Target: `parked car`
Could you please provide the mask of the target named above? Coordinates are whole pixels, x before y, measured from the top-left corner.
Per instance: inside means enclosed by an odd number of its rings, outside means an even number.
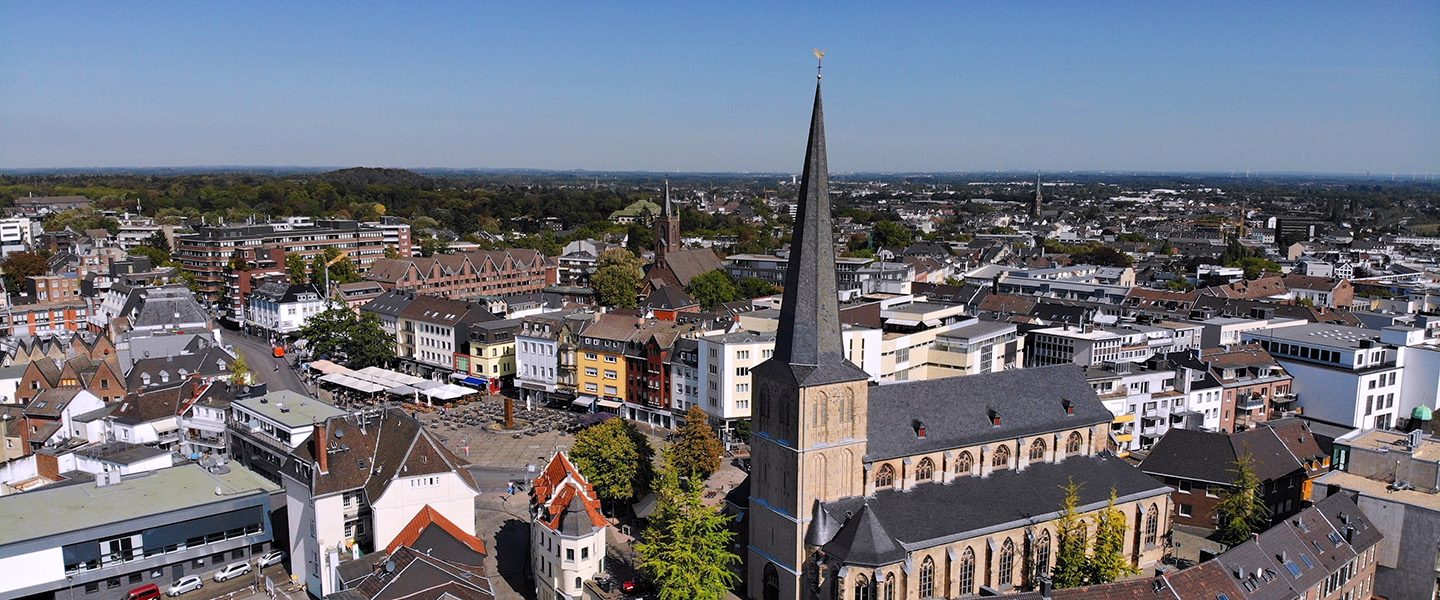
[[[167,591],[167,595],[172,597],[180,595],[187,592],[199,589],[203,587],[203,579],[197,575],[191,575],[183,577],[170,586]]]
[[[217,582],[221,582],[242,575],[250,573],[253,569],[248,561],[241,561],[229,564],[224,567],[214,575],[213,580]]]
[[[261,556],[256,562],[256,568],[264,568],[272,565],[279,564],[283,561],[285,554],[283,551],[272,551]]]
[[[149,600],[161,598],[160,590],[156,584],[148,584],[132,589],[124,598],[124,600]]]

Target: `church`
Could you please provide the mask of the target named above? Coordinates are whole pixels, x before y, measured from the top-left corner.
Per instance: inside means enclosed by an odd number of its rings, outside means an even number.
[[[1093,544],[1096,517],[1114,491],[1127,520],[1126,555],[1141,570],[1159,562],[1170,523],[1169,489],[1106,451],[1110,415],[1074,364],[879,386],[869,386],[867,373],[844,358],[833,265],[835,261],[821,91],[817,84],[774,357],[752,370],[759,394],[752,432],[752,468],[749,484],[746,595],[754,600],[807,599],[901,600],[962,597],[1033,590],[1048,573],[1058,548],[1056,524],[1067,483],[1081,484],[1079,512]]]
[[[724,262],[709,248],[684,249],[681,238],[680,217],[671,200],[668,182],[664,186],[661,214],[654,219],[653,224],[656,242],[654,263],[647,268],[642,285],[641,296],[647,296],[662,287],[671,286],[684,289],[694,277],[717,269],[724,270]]]

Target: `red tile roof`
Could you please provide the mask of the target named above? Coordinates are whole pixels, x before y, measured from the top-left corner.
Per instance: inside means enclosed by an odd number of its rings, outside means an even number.
[[[466,533],[451,521],[427,504],[415,516],[396,536],[386,547],[387,553],[395,553],[398,547],[413,545],[420,536],[429,526],[434,525],[439,527],[474,551],[483,554],[487,553],[483,541],[472,535]]]

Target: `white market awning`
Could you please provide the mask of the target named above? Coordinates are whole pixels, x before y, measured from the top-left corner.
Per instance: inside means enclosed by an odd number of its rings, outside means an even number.
[[[604,408],[615,409],[619,408],[623,405],[619,402],[608,400],[602,399],[597,401],[597,405]]]

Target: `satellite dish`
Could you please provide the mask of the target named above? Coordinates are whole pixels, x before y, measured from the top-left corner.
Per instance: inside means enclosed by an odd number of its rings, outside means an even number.
[[[343,430],[339,429],[336,429],[333,435],[337,438],[343,438]]]
[[[391,560],[387,560],[384,566],[385,571],[388,573],[393,573],[396,567],[395,561]]]

